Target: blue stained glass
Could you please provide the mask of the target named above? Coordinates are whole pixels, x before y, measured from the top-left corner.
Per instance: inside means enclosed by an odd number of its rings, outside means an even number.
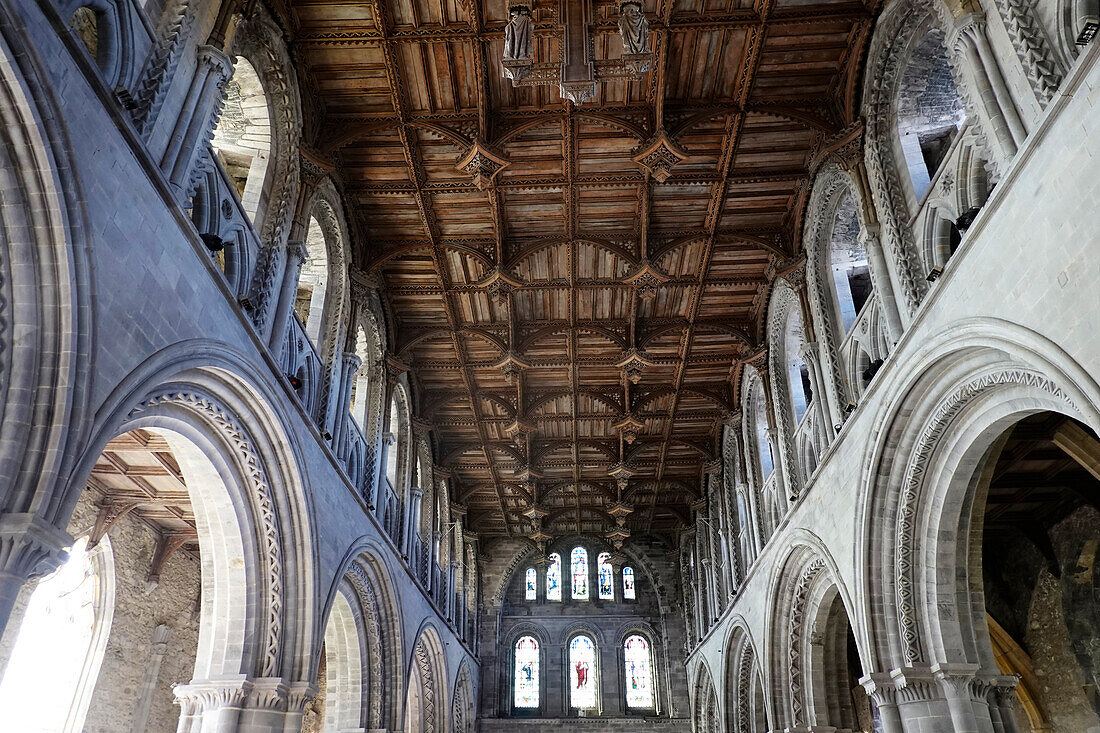
[[[584,548],[578,547],[572,550],[571,557],[572,595],[573,599],[585,600],[589,599],[587,553]]]
[[[635,581],[634,572],[631,567],[624,567],[623,572],[623,591],[624,599],[633,600],[636,598],[635,589]]]
[[[514,674],[514,705],[518,708],[539,708],[539,648],[537,640],[529,636],[524,636],[518,640],[515,647]]]
[[[558,601],[562,601],[561,576],[561,556],[557,553],[550,554],[550,562],[547,569],[547,587],[546,594],[547,600]]]
[[[610,562],[610,554],[605,552],[598,555],[598,576],[599,584],[598,591],[600,599],[613,600],[614,596],[613,585],[614,587],[612,568]]]
[[[530,568],[526,570],[525,593],[525,600],[535,600],[537,596],[537,576],[535,568]]]

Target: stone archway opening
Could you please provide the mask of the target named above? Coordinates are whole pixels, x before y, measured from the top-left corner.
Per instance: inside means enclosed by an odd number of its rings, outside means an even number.
[[[51,676],[75,682],[60,693],[52,682],[33,687],[50,691],[50,702],[41,709],[65,708],[64,722],[55,726],[41,717],[27,731],[131,730],[173,730],[181,711],[174,699],[172,685],[250,671],[241,666],[249,651],[247,587],[249,544],[235,519],[239,516],[218,460],[188,436],[167,428],[147,427],[131,429],[109,440],[90,471],[66,531],[79,539],[70,550],[70,561],[39,586],[44,592],[80,563],[88,577],[68,590],[84,597],[86,602],[70,609],[63,594],[44,606],[31,583],[23,591],[17,635],[1,644],[0,659],[12,655],[4,689],[16,687],[34,670],[24,669],[21,660],[50,657],[51,638],[41,633],[43,607],[70,613],[93,637],[81,636],[78,653],[59,658]],[[75,628],[58,628],[55,633],[63,635]],[[25,649],[28,639],[39,649]],[[2,689],[0,699],[12,690]]]
[[[973,620],[980,653],[988,653],[1000,674],[1017,676],[1015,719],[1021,731],[1100,730],[1100,698],[1096,695],[1100,671],[1100,607],[1095,601],[1100,585],[1100,441],[1088,427],[1060,413],[1038,412],[1015,423],[995,440],[978,472],[969,539],[975,560],[980,560],[980,568],[971,567],[972,578],[980,578],[985,615]],[[983,636],[980,620],[985,620],[989,631]]]

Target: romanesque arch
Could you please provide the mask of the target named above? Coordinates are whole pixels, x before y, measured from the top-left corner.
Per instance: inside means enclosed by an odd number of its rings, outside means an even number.
[[[476,712],[474,692],[470,676],[468,662],[463,662],[458,675],[452,697],[451,716],[449,731],[453,733],[473,733],[476,720]]]
[[[760,684],[761,662],[747,627],[738,624],[734,629],[725,648],[725,698],[728,702],[726,713],[726,733],[764,733],[768,730],[766,705],[763,688]]]
[[[448,705],[446,685],[448,677],[442,643],[435,629],[430,626],[423,628],[413,648],[409,669],[405,708],[405,733],[445,733]]]
[[[283,423],[264,390],[237,377],[246,368],[237,358],[203,342],[187,342],[158,353],[122,382],[106,403],[92,432],[95,436],[74,469],[64,491],[54,496],[61,517],[69,515],[92,467],[110,438],[135,429],[163,432],[197,477],[190,485],[199,525],[199,540],[205,551],[203,581],[208,605],[200,622],[200,652],[196,667],[197,681],[232,674],[301,682],[306,679],[311,647],[313,577],[311,572],[314,541],[311,514],[297,470],[297,447],[279,427]]]
[[[772,686],[771,692],[776,722],[780,727],[821,726],[855,729],[862,723],[857,717],[857,706],[867,700],[857,681],[863,676],[862,663],[856,670],[851,663],[853,652],[858,656],[849,609],[853,608],[847,591],[843,589],[834,563],[817,539],[809,535],[795,541],[785,560],[779,564],[771,604],[772,614],[769,623],[769,649]]]
[[[0,507],[3,511],[0,530],[12,544],[4,567],[13,583],[0,585],[0,622],[6,619],[23,578],[45,561],[47,571],[60,559],[57,553],[68,538],[51,536],[64,524],[64,513],[50,500],[57,483],[86,440],[84,417],[90,370],[89,354],[94,337],[90,308],[85,237],[86,227],[81,186],[70,152],[70,142],[49,81],[16,29],[22,27],[5,6],[0,7],[0,26],[6,29],[0,37],[0,192],[6,204],[0,212],[0,443]],[[21,527],[41,527],[33,540]],[[15,339],[16,325],[24,336]]]
[[[721,715],[718,695],[709,670],[705,662],[700,662],[692,690],[692,698],[694,729],[697,733],[721,733]]]
[[[972,524],[972,514],[984,501],[981,486],[989,486],[981,471],[1007,429],[1027,416],[1046,411],[1074,419],[1094,430],[1100,425],[1099,392],[1094,381],[1054,344],[1031,332],[1001,321],[968,322],[954,333],[940,336],[926,351],[924,366],[911,372],[920,376],[900,390],[873,458],[875,469],[869,476],[872,505],[868,515],[869,561],[882,569],[868,578],[872,625],[877,644],[875,665],[884,671],[899,668],[921,670],[941,681],[946,695],[972,679],[979,680],[991,716],[1006,714],[1014,682],[1006,685],[994,660],[986,618],[981,565],[981,523]],[[953,722],[957,727],[974,724],[952,707]],[[949,707],[945,699],[933,693],[934,704]],[[913,684],[920,684],[920,672],[908,673]]]

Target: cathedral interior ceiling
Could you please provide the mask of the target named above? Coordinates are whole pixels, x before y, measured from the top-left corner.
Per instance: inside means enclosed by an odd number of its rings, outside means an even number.
[[[521,41],[509,27],[509,6],[500,0],[374,0],[355,4],[333,0],[287,0],[280,8],[317,121],[312,147],[336,166],[353,219],[367,245],[356,256],[365,275],[380,286],[391,323],[392,368],[409,371],[417,390],[416,414],[434,429],[437,461],[452,475],[452,495],[469,510],[468,524],[482,536],[668,532],[687,522],[707,462],[715,459],[722,423],[736,407],[741,365],[760,348],[766,299],[776,276],[796,262],[802,214],[814,165],[854,122],[859,65],[878,4],[819,0],[709,0],[645,3],[647,27],[620,31],[620,4],[603,0],[537,0],[527,9],[526,50],[502,68],[502,55]],[[628,36],[636,51],[642,38],[650,52],[623,55]]]

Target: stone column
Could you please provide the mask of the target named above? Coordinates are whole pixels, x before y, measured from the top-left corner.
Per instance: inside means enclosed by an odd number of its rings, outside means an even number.
[[[358,371],[362,364],[362,359],[354,353],[345,352],[342,357],[340,386],[334,416],[334,445],[338,446],[338,455],[346,460],[350,446],[349,441],[350,431],[348,427],[348,421],[350,417],[350,397],[352,385]],[[359,477],[352,477],[353,481],[357,481]]]
[[[976,665],[936,665],[932,671],[946,698],[953,729],[956,733],[992,733],[992,726],[987,717],[986,726],[979,726],[971,693]]]
[[[185,685],[176,685],[173,689],[176,701],[181,707],[176,733],[234,733],[242,728],[240,718],[252,684],[244,674],[235,679],[195,681]],[[271,733],[280,729],[270,728]]]
[[[143,733],[146,729],[162,662],[171,634],[171,630],[166,624],[160,624],[155,627],[150,645],[150,657],[141,686],[141,690],[134,712],[131,733]]]
[[[878,304],[886,324],[887,338],[891,348],[900,340],[902,333],[902,325],[900,313],[879,233],[881,227],[877,223],[860,226],[859,243],[867,254],[870,274],[874,291],[878,297]],[[862,195],[870,196],[869,190]]]
[[[1019,144],[1026,135],[995,59],[989,46],[985,30],[985,19],[983,13],[971,13],[956,21],[953,44],[963,57],[973,76],[974,89],[992,128],[993,133],[1001,148],[1006,161],[1016,154]]]
[[[882,725],[882,733],[905,733],[897,703],[898,690],[893,679],[887,674],[877,673],[862,677],[859,681],[867,692],[876,708]]]
[[[549,560],[544,554],[535,559],[534,565],[536,572],[536,604],[543,605],[546,603],[546,577]]]
[[[447,608],[446,612],[448,619],[455,623],[458,618],[458,613],[456,608],[457,602],[456,592],[457,588],[456,581],[459,569],[459,561],[452,559],[449,570],[446,604]]]
[[[306,247],[303,241],[290,241],[287,245],[286,261],[275,310],[268,339],[269,348],[276,361],[281,363],[288,325],[295,304],[300,273],[306,258]]]
[[[905,731],[937,730],[955,730],[951,727],[951,718],[940,695],[937,683],[930,670],[925,667],[918,668],[906,667],[892,670],[889,676],[893,679],[897,692],[896,698],[900,717]]]
[[[994,728],[1005,733],[1022,733],[1017,724],[1015,703],[1016,699],[1016,691],[1019,680],[1016,676],[997,676],[991,679],[991,687],[988,699],[991,713],[994,718]],[[999,718],[1000,728],[996,727]]]
[[[202,45],[197,50],[198,61],[184,105],[177,120],[161,162],[161,167],[180,203],[186,205],[190,193],[189,178],[200,148],[212,130],[212,123],[216,109],[220,106],[225,85],[234,71],[232,60],[220,49],[212,45]]]
[[[804,342],[799,349],[799,355],[807,365],[815,393],[812,407],[817,411],[819,423],[823,427],[826,443],[819,447],[822,453],[835,436],[830,427],[841,422],[839,414],[833,415],[824,384],[824,378],[819,355],[819,344],[815,342]]]
[[[286,716],[284,722],[283,733],[301,733],[304,716],[306,707],[318,692],[318,688],[307,682],[296,682],[290,684],[286,696]],[[364,729],[351,729],[360,731]]]
[[[405,537],[404,550],[404,555],[412,567],[415,575],[419,577],[418,573],[416,547],[418,542],[419,522],[423,492],[419,487],[409,487],[409,500],[406,506],[404,521],[404,533]]]
[[[0,516],[0,631],[5,630],[22,588],[28,580],[45,576],[60,566],[68,558],[65,549],[72,545],[72,537],[37,516],[27,513],[13,513]]]
[[[623,586],[623,569],[626,563],[626,557],[620,552],[614,552],[610,554],[609,561],[612,573],[612,587],[615,600],[626,601]]]

